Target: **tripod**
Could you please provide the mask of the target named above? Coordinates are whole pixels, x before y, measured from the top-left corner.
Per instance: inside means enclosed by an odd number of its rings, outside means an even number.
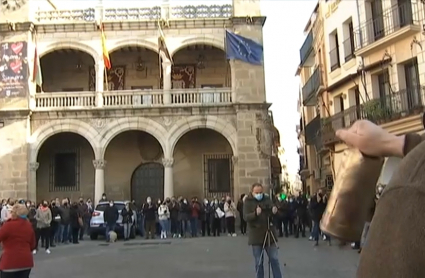
[[[267,229],[263,242],[262,249],[258,263],[259,264],[255,267],[257,268],[256,273],[257,277],[260,269],[260,264],[264,263],[263,262],[264,257],[264,253],[266,253],[266,247],[271,247],[272,242],[278,250],[279,248],[278,244],[277,246],[277,241],[271,229],[272,224],[270,220],[270,216],[268,217],[267,218]],[[271,276],[271,265],[270,258],[269,256],[268,267],[268,277],[270,278]],[[270,254],[267,255],[270,256]]]

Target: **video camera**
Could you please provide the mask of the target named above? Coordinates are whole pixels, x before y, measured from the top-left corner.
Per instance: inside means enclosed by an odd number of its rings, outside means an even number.
[[[269,220],[271,225],[272,222],[273,224],[272,217],[273,215],[272,210],[273,206],[268,204],[266,205],[259,205],[259,207],[260,207],[262,211],[261,213],[267,217]]]

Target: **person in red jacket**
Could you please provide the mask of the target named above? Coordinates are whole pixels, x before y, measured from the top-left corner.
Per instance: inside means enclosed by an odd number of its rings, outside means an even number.
[[[35,235],[31,223],[27,218],[28,210],[25,205],[15,204],[12,209],[11,214],[11,219],[5,222],[0,231],[0,241],[3,247],[3,251],[0,262],[0,278],[28,278],[34,265],[32,252],[36,246]]]

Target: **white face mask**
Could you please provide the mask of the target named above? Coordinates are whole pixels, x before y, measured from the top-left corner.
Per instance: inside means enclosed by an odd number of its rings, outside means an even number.
[[[114,206],[113,205],[113,203],[110,203],[110,207]]]
[[[151,199],[148,198],[147,201],[148,205],[149,204],[151,203]]]
[[[208,204],[208,200],[204,200],[204,203],[207,204]]]
[[[183,203],[186,204],[187,204],[187,200],[184,200]]]

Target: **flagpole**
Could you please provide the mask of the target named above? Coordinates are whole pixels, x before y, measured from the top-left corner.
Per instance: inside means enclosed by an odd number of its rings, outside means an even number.
[[[109,87],[108,76],[106,66],[104,69],[104,74],[106,85],[106,91],[109,91]]]

